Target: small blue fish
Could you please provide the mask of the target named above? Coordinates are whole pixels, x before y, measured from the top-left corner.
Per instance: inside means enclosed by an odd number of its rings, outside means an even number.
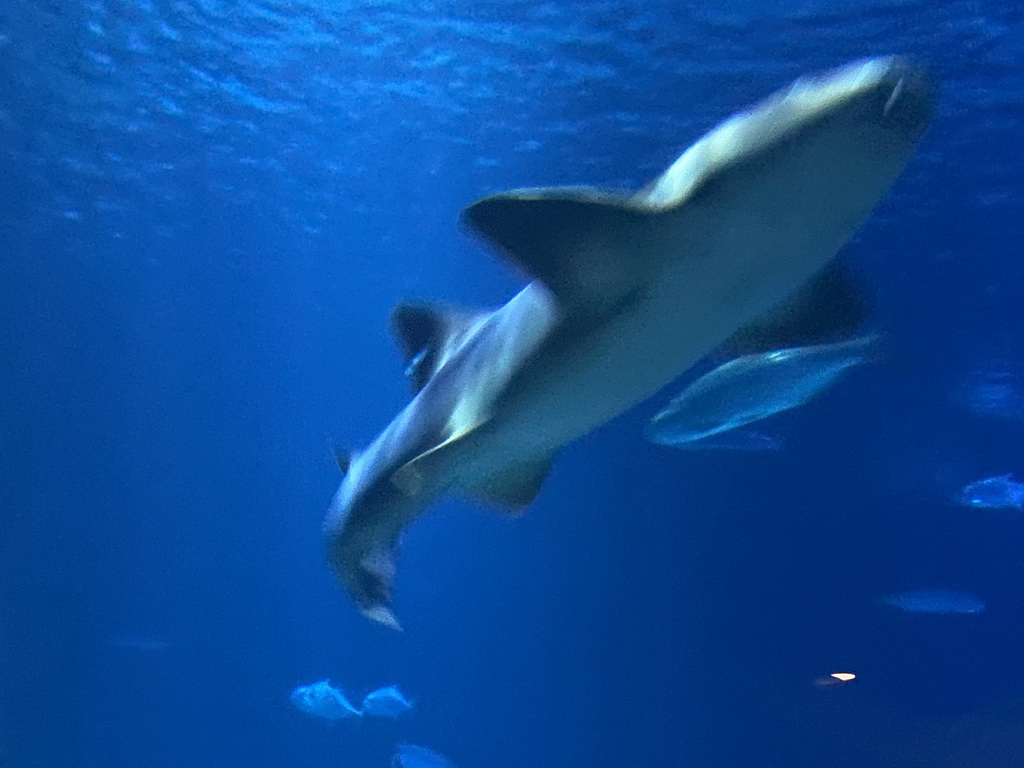
[[[131,651],[146,654],[156,654],[164,652],[171,647],[171,643],[165,639],[153,636],[133,634],[118,634],[111,637],[107,640],[106,644],[113,648],[126,651]]]
[[[1015,480],[1012,474],[1008,473],[1003,475],[995,476],[972,482],[965,486],[956,499],[961,505],[978,508],[1001,509],[1024,509],[1024,483]]]
[[[392,760],[392,768],[453,768],[452,764],[446,758],[431,750],[421,746],[406,744],[399,744]]]
[[[649,422],[644,435],[653,442],[664,445],[677,445],[702,439],[760,420],[802,404],[831,386],[849,369],[867,361],[881,338],[876,334],[839,343],[783,349],[760,354],[745,355],[716,368],[689,385]]]
[[[775,435],[747,429],[736,429],[725,432],[718,433],[696,440],[683,442],[675,444],[671,447],[685,450],[696,451],[722,451],[745,452],[776,451],[780,450],[785,446],[782,438]]]
[[[883,597],[881,602],[886,605],[912,614],[959,615],[971,615],[981,613],[985,607],[984,603],[972,595],[963,592],[941,589],[922,589],[902,592]]]
[[[396,686],[387,686],[370,692],[364,698],[362,704],[362,714],[367,715],[396,718],[412,708],[412,704]]]
[[[1007,358],[997,358],[980,363],[967,373],[959,389],[959,399],[971,410],[981,417],[997,420],[1016,422],[1024,421],[1024,368],[1017,362]]]
[[[298,709],[310,715],[333,721],[355,716],[361,716],[361,712],[353,707],[340,690],[332,686],[327,679],[310,685],[297,687],[290,695],[290,701]]]

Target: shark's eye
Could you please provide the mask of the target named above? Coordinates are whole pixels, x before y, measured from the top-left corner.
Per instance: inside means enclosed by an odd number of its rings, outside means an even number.
[[[792,350],[776,350],[765,355],[765,362],[770,363],[779,363],[784,362],[792,357]]]

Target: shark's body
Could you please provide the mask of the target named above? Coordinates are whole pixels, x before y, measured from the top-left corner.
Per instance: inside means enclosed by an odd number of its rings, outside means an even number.
[[[930,117],[934,94],[920,73],[899,59],[874,59],[795,84],[760,105],[727,121],[690,148],[652,185],[632,196],[584,188],[521,189],[477,201],[464,212],[464,220],[535,278],[499,310],[476,313],[405,305],[397,308],[392,322],[408,357],[416,396],[367,449],[352,459],[325,521],[331,568],[367,616],[397,627],[390,607],[394,549],[404,526],[442,494],[455,490],[518,510],[535,497],[556,450],[649,397],[739,330],[784,301],[825,266],[869,214],[905,166]]]

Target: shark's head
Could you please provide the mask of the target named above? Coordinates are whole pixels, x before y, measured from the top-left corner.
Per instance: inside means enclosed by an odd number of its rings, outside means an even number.
[[[931,120],[937,95],[937,86],[923,66],[913,60],[897,56],[866,60],[848,65],[837,71],[832,77],[841,82],[846,80],[851,90],[857,90],[858,81],[863,84],[861,93],[867,110],[874,115],[878,121],[894,132],[901,133],[913,140],[919,138]]]
[[[813,207],[815,199],[826,208],[851,208],[851,221],[858,225],[900,173],[932,118],[938,89],[923,67],[903,57],[880,57],[856,62],[819,75],[804,77],[745,112],[735,115],[692,146],[659,178],[635,198],[642,206],[665,210],[690,201],[719,200],[731,190],[758,190],[775,195],[778,185],[809,198],[797,207],[809,219],[828,219]]]
[[[845,66],[832,76],[838,91],[846,90],[842,97],[843,106],[836,110],[837,118],[860,126],[865,149],[883,156],[891,152],[901,156],[911,153],[931,121],[938,93],[937,85],[924,68],[914,61],[900,57],[889,57],[869,60]]]

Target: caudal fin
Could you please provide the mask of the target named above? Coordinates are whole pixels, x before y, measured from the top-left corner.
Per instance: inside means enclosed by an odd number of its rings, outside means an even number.
[[[402,629],[391,607],[393,587],[395,576],[394,545],[372,539],[363,531],[357,533],[343,529],[337,532],[328,532],[328,559],[331,570],[355,602],[363,615],[372,620],[396,630]]]

